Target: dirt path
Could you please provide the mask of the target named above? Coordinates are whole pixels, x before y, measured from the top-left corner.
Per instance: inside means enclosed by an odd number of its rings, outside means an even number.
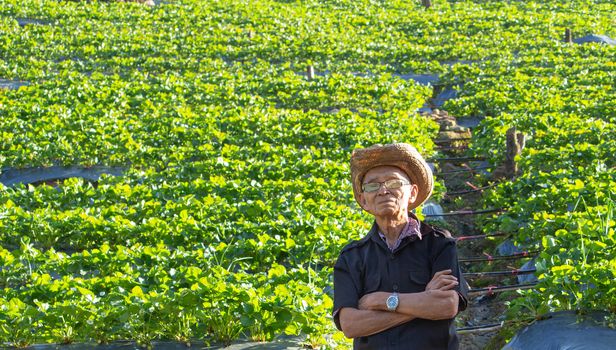
[[[483,238],[484,233],[478,225],[478,220],[481,216],[498,214],[493,212],[481,213],[483,192],[490,190],[490,165],[483,160],[470,157],[468,148],[472,130],[479,120],[461,126],[454,117],[450,116],[444,111],[434,110],[428,114],[441,125],[440,133],[436,141],[441,150],[441,155],[435,160],[436,176],[444,181],[448,193],[440,203],[444,213],[461,212],[480,212],[476,214],[454,215],[443,216],[436,224],[450,230],[453,236],[459,239],[458,243],[459,257],[488,257],[497,256],[499,251],[498,246],[508,238],[495,233],[495,237]],[[499,349],[504,345],[498,334],[502,323],[505,319],[506,302],[515,297],[514,291],[494,292],[491,287],[509,286],[518,284],[514,273],[508,276],[503,273],[519,268],[523,262],[514,259],[461,263],[464,272],[469,274],[465,276],[472,290],[478,291],[469,298],[469,306],[466,311],[460,314],[457,319],[461,342],[460,350]],[[488,274],[480,274],[480,272],[493,272]],[[460,238],[470,236],[470,239]],[[470,329],[477,326],[480,329]]]

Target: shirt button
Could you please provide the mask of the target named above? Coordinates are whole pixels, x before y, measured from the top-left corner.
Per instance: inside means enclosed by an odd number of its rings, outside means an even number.
[[[395,260],[395,256],[393,255],[391,255],[390,258],[391,260]]]
[[[398,285],[397,284],[393,284],[393,286],[392,286],[394,291],[397,291],[398,289]]]

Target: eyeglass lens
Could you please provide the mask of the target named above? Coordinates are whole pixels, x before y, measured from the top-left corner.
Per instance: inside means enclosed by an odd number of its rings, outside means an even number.
[[[378,191],[383,183],[387,189],[397,189],[405,185],[405,182],[401,180],[389,180],[382,183],[376,182],[363,184],[363,188],[364,192],[371,192]]]

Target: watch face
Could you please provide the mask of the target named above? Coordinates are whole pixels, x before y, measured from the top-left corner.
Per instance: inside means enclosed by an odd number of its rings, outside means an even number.
[[[392,295],[388,297],[386,301],[386,304],[389,310],[395,310],[397,307],[398,303],[398,299],[397,295]]]

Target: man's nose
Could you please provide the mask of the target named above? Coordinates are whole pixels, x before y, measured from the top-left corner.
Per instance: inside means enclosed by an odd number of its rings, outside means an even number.
[[[386,187],[384,183],[382,183],[377,193],[379,194],[383,194],[390,193],[390,190]]]

